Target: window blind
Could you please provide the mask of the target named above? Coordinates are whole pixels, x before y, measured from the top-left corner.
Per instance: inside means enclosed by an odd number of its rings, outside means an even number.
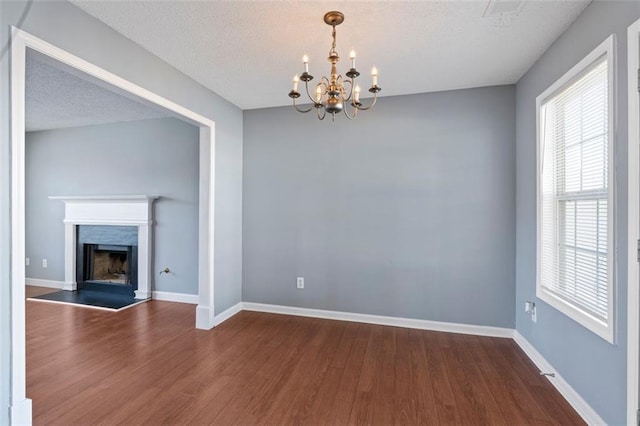
[[[608,70],[607,57],[603,56],[571,83],[563,87],[544,102],[541,109],[542,149],[541,213],[542,217],[541,284],[547,291],[603,321],[608,320],[608,275],[611,267],[608,263],[608,128]]]

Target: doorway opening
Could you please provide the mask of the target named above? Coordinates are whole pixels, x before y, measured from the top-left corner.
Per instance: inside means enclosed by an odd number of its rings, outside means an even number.
[[[168,114],[199,127],[199,145],[198,262],[198,304],[196,308],[196,328],[209,329],[214,326],[214,282],[213,277],[214,241],[215,171],[215,122],[207,118],[65,51],[16,27],[12,27],[11,44],[11,179],[11,254],[11,319],[12,329],[10,359],[11,365],[11,388],[10,413],[12,424],[31,424],[31,400],[26,397],[25,292],[25,104],[26,57],[28,49],[60,62],[79,73],[87,75],[104,86],[140,102],[165,110]]]

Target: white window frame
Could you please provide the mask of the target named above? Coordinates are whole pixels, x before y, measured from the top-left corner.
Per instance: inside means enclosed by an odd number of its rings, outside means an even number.
[[[613,344],[615,340],[616,299],[615,260],[615,214],[616,210],[615,195],[615,91],[616,84],[615,79],[615,35],[613,34],[603,42],[547,89],[536,98],[536,144],[537,158],[536,181],[537,234],[536,275],[536,297],[545,302],[604,339]],[[605,322],[587,312],[579,306],[571,303],[547,290],[542,284],[542,185],[542,137],[543,133],[541,115],[542,107],[546,101],[584,75],[584,72],[603,56],[607,59],[608,93],[608,183],[607,250],[608,273],[607,280],[608,302],[607,322]]]

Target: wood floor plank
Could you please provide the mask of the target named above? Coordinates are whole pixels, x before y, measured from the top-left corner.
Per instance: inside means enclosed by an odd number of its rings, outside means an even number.
[[[313,320],[315,331],[298,360],[295,366],[284,385],[277,393],[276,399],[267,416],[267,422],[278,424],[303,424],[308,415],[310,404],[315,397],[318,388],[331,361],[331,352],[335,350],[335,345],[339,340],[340,336],[332,336],[333,327],[320,320]]]
[[[548,393],[544,390],[548,388],[549,383],[546,377],[540,375],[537,368],[521,349],[513,341],[506,343],[514,350],[506,352],[513,363],[514,368],[518,368],[524,371],[528,371],[530,375],[530,379],[529,384],[532,388],[532,396],[545,411],[550,419],[555,423],[562,424],[584,424],[582,420],[555,388],[552,387]]]
[[[396,349],[393,361],[395,366],[394,385],[393,393],[394,395],[394,405],[392,413],[395,414],[392,419],[395,424],[406,425],[418,424],[416,406],[413,383],[413,366],[411,356],[411,350],[410,329],[397,328],[396,331]]]
[[[335,390],[336,396],[328,418],[328,424],[338,424],[345,423],[349,418],[354,405],[354,401],[357,395],[357,389],[366,352],[367,344],[370,339],[372,328],[363,324],[358,324],[357,331],[350,351],[337,387]]]
[[[219,424],[230,424],[240,416],[249,417],[249,413],[266,397],[272,395],[277,388],[269,385],[273,377],[287,373],[278,367],[282,365],[281,358],[274,358],[271,354],[277,354],[277,350],[286,338],[290,338],[292,334],[280,332],[267,343],[256,345],[256,357],[250,362],[253,366],[245,367],[234,376],[242,386],[228,405],[215,417],[215,422]],[[251,415],[256,422],[260,417]],[[290,323],[283,322],[283,327]]]
[[[354,401],[351,410],[349,421],[350,424],[374,424],[374,411],[375,407],[374,400],[379,378],[378,375],[378,365],[382,356],[382,347],[383,327],[379,326],[372,326],[372,330],[367,343],[365,355],[360,373]]]
[[[480,338],[476,336],[470,336],[454,335],[458,341],[456,345],[457,349],[457,359],[461,368],[464,372],[470,384],[475,396],[474,402],[474,410],[483,423],[491,425],[511,425],[504,417],[500,409],[500,405],[487,384],[487,375],[482,373],[479,367],[481,361],[484,354],[480,345]]]
[[[431,374],[433,366],[429,364],[429,360],[422,339],[424,332],[417,330],[407,330],[409,345],[410,379],[409,383],[412,395],[414,399],[415,413],[415,424],[428,425],[437,424],[438,420],[438,408],[436,404],[433,387],[427,384],[433,383],[434,379]]]
[[[243,311],[211,331],[196,330],[193,305],[153,301],[116,313],[27,301],[27,395],[33,399],[34,425],[117,424],[127,425],[190,424],[279,424],[332,425],[355,424],[381,425],[518,424],[585,424],[511,339],[498,339]]]
[[[456,403],[456,399],[453,394],[464,391],[454,386],[455,382],[453,381],[446,362],[446,358],[451,356],[450,352],[451,348],[445,334],[430,332],[425,332],[423,335],[423,345],[426,352],[430,373],[432,380],[428,383],[435,397],[436,405],[436,409],[434,413],[437,417],[437,424],[445,424],[449,425],[462,423],[461,416]]]
[[[477,349],[480,353],[477,359],[477,364],[480,372],[484,378],[490,392],[496,401],[499,401],[499,409],[507,424],[530,425],[530,418],[521,408],[517,394],[526,390],[519,387],[517,382],[510,376],[511,370],[508,366],[502,364],[494,358],[500,356],[491,351],[491,346],[495,343],[497,339],[492,339],[478,338],[479,347]]]
[[[375,365],[377,378],[374,383],[376,384],[374,394],[373,411],[374,421],[379,424],[389,425],[394,424],[398,414],[394,411],[395,401],[395,387],[396,383],[395,378],[397,365],[395,361],[396,353],[396,334],[397,328],[393,327],[381,327],[382,331],[381,342],[382,340],[381,352]]]

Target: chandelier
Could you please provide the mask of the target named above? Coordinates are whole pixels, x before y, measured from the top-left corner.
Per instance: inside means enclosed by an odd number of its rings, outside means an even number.
[[[337,11],[329,11],[324,16],[324,22],[332,27],[332,46],[329,52],[328,60],[331,64],[330,78],[323,76],[315,86],[312,94],[309,90],[309,82],[314,78],[309,72],[309,58],[305,54],[303,58],[304,72],[300,75],[295,75],[293,81],[293,88],[288,95],[293,101],[293,106],[298,112],[307,113],[316,108],[318,119],[323,120],[328,112],[334,121],[336,114],[343,112],[348,119],[355,119],[359,110],[367,110],[373,107],[377,100],[377,94],[382,89],[377,85],[378,71],[374,66],[371,72],[372,84],[368,91],[374,95],[371,104],[365,107],[360,100],[361,87],[354,82],[360,74],[355,67],[355,60],[356,56],[354,51],[350,52],[351,67],[345,74],[345,79],[337,70],[337,64],[340,58],[336,50],[336,26],[341,24],[344,20],[344,15]],[[313,105],[307,109],[301,109],[295,101],[302,95],[298,91],[299,80],[304,82],[306,93]]]

